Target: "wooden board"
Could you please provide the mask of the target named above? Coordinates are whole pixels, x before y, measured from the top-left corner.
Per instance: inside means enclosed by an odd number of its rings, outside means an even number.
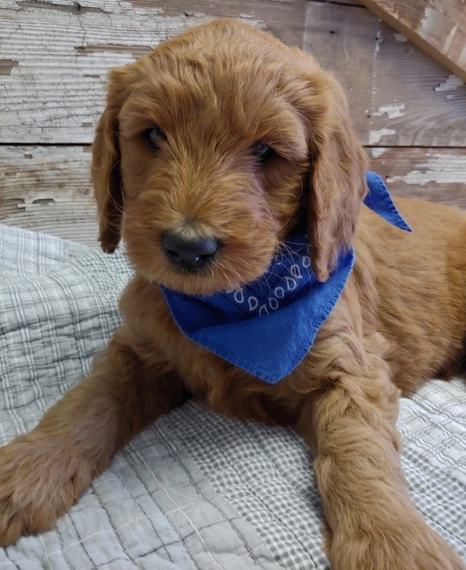
[[[265,29],[289,45],[302,47],[302,40],[304,32],[305,18],[305,11],[309,0],[231,0],[214,2],[210,0],[132,0],[132,4],[144,7],[157,5],[164,17],[175,17],[185,13],[189,19],[202,15],[210,19],[216,17],[226,17],[242,19],[253,24]]]
[[[466,8],[464,0],[444,0],[440,3],[435,0],[362,0],[363,4],[422,49],[466,82]]]
[[[352,114],[359,137],[364,144],[438,146],[466,146],[466,87],[431,59],[362,6],[304,0],[240,0],[218,3],[207,0],[187,1],[133,0],[132,8],[115,0],[81,0],[79,11],[72,0],[51,1],[10,0],[0,10],[1,66],[0,144],[89,144],[92,140],[96,122],[103,107],[106,76],[109,69],[132,61],[160,41],[188,27],[220,15],[235,16],[270,31],[288,43],[301,46],[318,56],[325,68],[333,70],[348,90]]]
[[[466,210],[466,149],[412,148],[386,148],[380,147],[368,149],[368,153],[371,158],[371,168],[382,176],[386,182],[392,194],[396,196],[406,196],[423,199],[460,207]]]
[[[360,7],[309,2],[306,17],[304,48],[315,55],[327,69],[332,70],[345,88],[349,98],[352,118],[359,138],[364,145],[375,146],[466,147],[466,85],[404,37],[365,8]]]
[[[90,147],[74,146],[0,146],[0,186],[2,190],[2,203],[0,211],[0,223],[19,226],[28,229],[35,229],[67,239],[71,239],[90,245],[97,245],[97,218],[90,177],[90,162],[91,158]]]
[[[88,143],[92,141],[96,121],[103,108],[106,77],[110,68],[124,65],[149,51],[158,43],[188,28],[222,15],[236,17],[262,28],[267,28],[290,44],[302,45],[305,0],[262,0],[229,2],[223,4],[200,0],[194,3],[186,0],[174,2],[135,0],[130,5],[114,0],[81,0],[79,4],[73,0],[44,0],[37,2],[30,0],[8,0],[6,7],[0,9],[0,25],[1,51],[0,90],[3,100],[0,109],[0,142],[7,144],[18,143]]]
[[[91,155],[89,146],[20,146],[0,146],[0,184],[3,189],[4,208],[0,211],[0,222],[29,229],[35,229],[91,245],[97,245],[97,224],[90,178],[90,165]],[[466,209],[466,149],[373,148],[368,150],[371,160],[371,168],[379,173],[386,181],[394,195],[406,195],[459,206]]]

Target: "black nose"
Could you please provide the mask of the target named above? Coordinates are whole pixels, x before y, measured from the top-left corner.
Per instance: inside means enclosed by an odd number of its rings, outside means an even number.
[[[174,233],[167,232],[163,235],[162,244],[163,248],[168,258],[173,264],[190,272],[196,272],[204,267],[213,260],[217,253],[218,249],[218,243],[215,238],[207,237],[186,238]]]

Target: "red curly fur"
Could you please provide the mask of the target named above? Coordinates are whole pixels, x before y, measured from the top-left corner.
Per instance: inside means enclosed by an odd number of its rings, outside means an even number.
[[[264,33],[232,20],[220,20],[193,29],[159,45],[150,55],[111,73],[106,109],[98,125],[93,152],[93,176],[100,219],[100,240],[105,251],[114,251],[122,234],[136,273],[120,300],[124,322],[103,353],[96,357],[92,373],[46,413],[37,427],[0,450],[0,544],[10,544],[24,534],[46,530],[73,504],[95,476],[103,471],[114,453],[146,426],[194,393],[217,411],[296,427],[313,449],[315,477],[322,495],[328,527],[328,555],[335,570],[460,570],[466,567],[456,554],[423,520],[409,498],[399,459],[400,440],[395,428],[400,392],[408,393],[432,375],[449,375],[464,372],[466,325],[466,214],[457,209],[406,199],[396,201],[402,213],[414,230],[413,235],[395,229],[361,204],[366,191],[366,156],[352,130],[342,89],[309,55],[288,47]],[[355,247],[357,263],[340,299],[319,332],[311,350],[295,370],[276,385],[264,383],[190,341],[177,329],[158,284],[189,294],[207,294],[239,286],[262,276],[289,230],[302,223],[308,224],[313,270],[325,282],[340,250]],[[223,245],[212,264],[195,274],[178,272],[162,250],[162,236],[167,232],[216,238]],[[276,154],[260,165],[250,151],[257,141],[271,146]],[[157,150],[149,145],[143,133],[158,127],[165,135]]]

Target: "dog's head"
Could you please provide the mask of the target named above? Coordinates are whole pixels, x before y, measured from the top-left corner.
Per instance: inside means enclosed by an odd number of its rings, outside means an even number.
[[[342,248],[350,248],[362,200],[367,189],[365,181],[366,156],[354,134],[349,119],[346,99],[339,84],[310,57],[251,27],[232,20],[218,20],[186,32],[161,44],[148,56],[110,74],[107,106],[99,122],[93,149],[93,177],[100,219],[100,240],[104,251],[113,252],[123,234],[129,256],[139,273],[151,280],[185,293],[206,294],[234,288],[259,278],[268,268],[283,239],[297,224],[306,224],[309,232],[313,268],[319,280],[326,280]]]

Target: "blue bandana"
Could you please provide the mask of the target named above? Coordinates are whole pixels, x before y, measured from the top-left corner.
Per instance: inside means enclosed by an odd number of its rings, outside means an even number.
[[[180,329],[188,338],[231,363],[269,383],[274,384],[293,371],[310,349],[319,329],[338,301],[354,265],[355,255],[353,250],[340,255],[335,269],[325,283],[319,282],[312,271],[308,248],[307,234],[291,234],[278,255],[272,262],[267,272],[256,281],[235,290],[216,293],[210,296],[190,296],[161,287],[173,317]],[[368,207],[392,224],[406,231],[412,231],[399,213],[383,181],[376,173],[367,172],[369,192],[364,201]]]

